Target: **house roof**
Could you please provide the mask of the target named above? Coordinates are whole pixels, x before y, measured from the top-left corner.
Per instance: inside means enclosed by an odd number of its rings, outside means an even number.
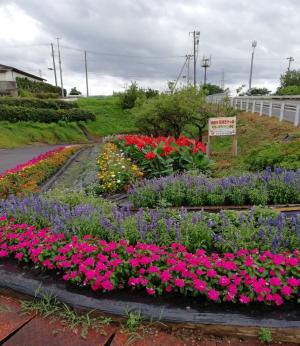
[[[14,67],[1,64],[0,65],[0,71],[3,70],[11,70],[18,73],[25,75],[25,76],[33,78],[41,81],[45,81],[46,79],[43,78],[29,73],[18,69]]]

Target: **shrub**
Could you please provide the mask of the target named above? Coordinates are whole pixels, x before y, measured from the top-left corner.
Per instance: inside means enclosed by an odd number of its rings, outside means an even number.
[[[26,78],[18,77],[16,79],[17,84],[17,88],[23,90],[23,91],[27,91],[33,94],[50,93],[54,93],[59,97],[61,94],[61,88],[57,86],[54,86],[48,83],[42,82],[32,81]],[[66,97],[66,91],[64,88],[64,94]]]
[[[282,96],[289,95],[300,95],[300,86],[298,86],[294,85],[296,86],[292,86],[282,87],[277,89],[276,95]]]
[[[96,119],[95,115],[91,112],[87,110],[74,108],[68,109],[53,109],[33,108],[14,106],[6,106],[0,105],[0,121],[6,120],[10,122],[27,121],[43,122],[48,123],[62,121],[72,122],[73,121],[85,121],[90,120],[94,121]]]
[[[270,166],[273,170],[276,167],[280,167],[288,169],[300,169],[300,138],[294,141],[286,142],[281,142],[263,145],[258,148],[253,150],[248,156],[245,160],[248,169],[252,171],[262,170]]]
[[[75,102],[68,102],[60,100],[51,99],[51,100],[47,99],[43,100],[36,98],[21,98],[5,97],[1,97],[0,100],[0,106],[13,106],[30,108],[47,109],[68,109],[79,108],[78,104]]]
[[[126,158],[123,152],[118,149],[116,145],[111,143],[106,143],[101,153],[98,158],[97,163],[99,167],[99,172],[98,176],[99,180],[99,184],[96,188],[96,193],[113,193],[121,191],[128,189],[130,185],[138,179],[144,175],[137,166],[138,165],[133,164],[130,158]]]
[[[60,96],[62,96],[55,93],[36,93],[31,95],[35,97],[35,98],[42,99],[57,99],[59,95]],[[22,96],[21,94],[20,96]]]

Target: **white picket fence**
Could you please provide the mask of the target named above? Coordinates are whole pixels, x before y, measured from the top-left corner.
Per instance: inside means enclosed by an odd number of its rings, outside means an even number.
[[[264,97],[260,96],[256,97],[252,96],[244,97],[229,97],[229,101],[232,107],[248,112],[257,113],[262,116],[262,115],[273,116],[277,117],[281,121],[285,120],[294,124],[294,126],[299,126],[300,122],[300,96],[288,96],[282,97],[274,96]],[[217,94],[213,95],[209,95],[206,100],[211,103],[221,104],[224,103],[224,98],[229,94]]]

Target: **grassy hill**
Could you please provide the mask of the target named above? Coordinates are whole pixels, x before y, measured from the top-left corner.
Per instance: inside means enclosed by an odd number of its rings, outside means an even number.
[[[118,97],[94,97],[92,98],[83,98],[79,100],[80,107],[91,111],[96,115],[96,121],[87,123],[86,127],[91,134],[98,136],[104,136],[116,133],[133,132],[135,129],[132,116],[128,110],[123,110],[120,106]]]
[[[82,143],[88,141],[80,126],[76,123],[63,123],[63,122],[47,124],[43,123],[27,122],[10,123],[6,121],[0,121],[0,148],[12,148],[22,146],[36,142],[53,144],[62,143]],[[93,111],[96,115],[96,121],[92,122],[82,123],[92,135],[97,136],[103,136],[115,133],[124,132],[129,132],[134,130],[132,118],[128,112],[121,109],[117,97],[97,97],[93,98],[82,99],[78,102],[81,108]]]
[[[235,159],[231,154],[232,137],[215,137],[212,141],[212,153],[211,158],[216,161],[215,170],[216,176],[220,176],[234,174],[249,170],[249,165],[246,160],[253,150],[260,150],[271,144],[278,143],[277,148],[283,147],[284,148],[287,144],[285,137],[297,137],[300,133],[300,129],[295,127],[290,123],[285,121],[281,122],[276,118],[274,117],[259,116],[258,114],[248,113],[241,113],[237,118],[238,155]],[[293,147],[300,152],[300,142],[296,140],[296,146],[293,142]]]

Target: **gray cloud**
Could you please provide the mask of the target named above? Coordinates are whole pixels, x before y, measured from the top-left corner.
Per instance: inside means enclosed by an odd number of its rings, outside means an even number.
[[[61,44],[66,81],[72,85],[83,77],[83,52],[69,48],[88,50],[89,69],[93,85],[100,84],[105,75],[117,79],[119,84],[134,79],[157,85],[161,85],[171,79],[175,79],[185,58],[173,58],[173,56],[183,56],[192,51],[192,41],[188,31],[201,30],[199,57],[199,62],[203,54],[212,56],[212,65],[208,72],[209,82],[220,83],[222,69],[228,86],[239,85],[248,81],[251,45],[251,41],[256,39],[258,43],[254,68],[254,85],[266,85],[275,86],[287,65],[286,57],[291,55],[296,57],[295,67],[299,66],[300,56],[298,30],[300,22],[300,2],[296,0],[251,0],[228,1],[224,0],[148,0],[67,0],[63,2],[59,0],[7,0],[0,3],[0,7],[14,4],[38,23],[39,33],[37,43],[47,43],[54,40],[56,36],[62,37]],[[4,50],[4,59],[12,64],[28,66],[36,70],[51,63],[48,46],[41,46],[20,50]],[[203,79],[203,72],[199,63],[198,74],[198,80]]]

